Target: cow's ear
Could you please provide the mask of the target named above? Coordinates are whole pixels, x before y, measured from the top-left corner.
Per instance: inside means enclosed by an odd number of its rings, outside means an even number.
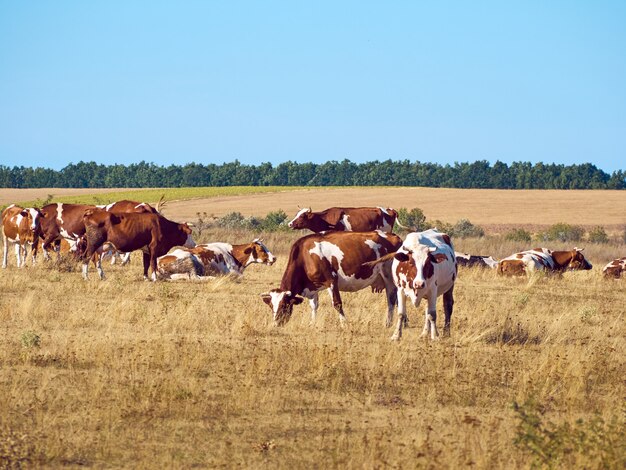
[[[298,305],[302,303],[304,300],[304,298],[298,296],[294,296],[291,300],[291,301],[294,305]]]
[[[249,254],[253,251],[253,247],[251,246],[247,246],[244,250],[244,254]]]
[[[326,219],[328,224],[334,227],[340,222],[344,214],[344,211],[336,211],[335,214],[337,215],[328,218]]]
[[[401,262],[404,262],[409,260],[409,255],[405,252],[398,251],[400,252],[396,252],[395,256],[393,257],[397,260]]]
[[[28,215],[28,211],[24,210],[20,212],[20,215],[23,217],[27,217]]]
[[[261,297],[264,303],[265,303],[268,305],[272,304],[271,303],[271,295],[267,293],[263,293],[262,295],[261,293]]]
[[[431,254],[431,257],[435,263],[440,263],[444,261],[448,260],[448,258],[445,254],[441,253],[437,253],[435,254]]]

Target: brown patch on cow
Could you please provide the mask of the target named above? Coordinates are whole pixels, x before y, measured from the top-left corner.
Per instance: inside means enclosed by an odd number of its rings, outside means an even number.
[[[452,248],[452,243],[450,238],[449,235],[445,234],[442,234],[442,239],[443,237],[444,242]]]
[[[516,253],[516,258],[521,259],[525,256],[524,255],[520,253],[518,253],[517,255]]]
[[[525,275],[526,273],[525,264],[519,260],[503,260],[499,262],[498,272],[499,274],[508,276]]]
[[[434,274],[434,265],[429,256],[424,262],[423,273],[425,279],[430,279]]]

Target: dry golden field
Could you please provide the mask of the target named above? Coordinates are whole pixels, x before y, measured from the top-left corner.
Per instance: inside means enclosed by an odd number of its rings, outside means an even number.
[[[493,271],[461,269],[456,287],[451,337],[435,342],[420,338],[423,310],[409,307],[410,326],[399,343],[389,341],[392,331],[384,327],[385,297],[366,291],[342,294],[348,324],[343,329],[327,295],[321,296],[317,323],[310,325],[308,304],[297,306],[288,325],[277,329],[259,294],[279,285],[290,245],[302,233],[259,233],[209,230],[198,241],[246,242],[261,234],[279,261],[272,267],[252,265],[241,279],[222,278],[203,283],[142,281],[139,255],[126,267],[104,265],[108,279],[83,281],[74,263],[41,263],[18,271],[11,249],[8,268],[0,272],[0,467],[249,468],[580,468],[624,468],[626,464],[626,307],[626,280],[604,281],[599,270],[609,260],[626,254],[626,244],[586,245],[585,253],[594,270],[520,279],[499,278]],[[455,240],[456,250],[502,257],[525,247],[494,237]],[[457,203],[472,206],[473,191],[462,197],[443,199],[437,211],[418,201],[395,206],[422,207],[429,218],[457,220]],[[575,196],[546,194],[543,206],[538,202],[534,213],[543,220],[594,225],[596,220],[569,218],[577,209],[563,202],[563,219],[551,219],[552,202]],[[240,207],[238,198],[223,210],[261,215],[277,208],[257,194]],[[462,216],[482,224],[478,202]],[[580,192],[591,197],[581,208],[597,204],[595,193],[618,197],[611,192]],[[291,193],[281,193],[282,207],[288,212]],[[326,202],[343,203],[330,190]],[[167,215],[183,215],[172,202]],[[356,205],[370,204],[355,193]],[[615,208],[603,208],[607,219]],[[552,249],[572,247],[550,243]]]

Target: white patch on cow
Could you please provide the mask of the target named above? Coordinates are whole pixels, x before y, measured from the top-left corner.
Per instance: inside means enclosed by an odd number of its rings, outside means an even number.
[[[62,217],[63,209],[63,203],[57,203],[57,219],[62,225],[64,221]]]
[[[380,258],[380,251],[381,245],[377,243],[372,240],[366,240],[365,243],[367,245],[376,253],[376,257],[377,259]]]
[[[514,254],[502,260],[515,260],[522,261],[530,273],[534,271],[540,271],[545,269],[546,265],[551,269],[555,269],[556,267],[553,259],[551,255],[551,250],[542,248],[539,250],[529,250]],[[517,256],[522,254],[521,258]]]
[[[39,219],[40,215],[38,211],[36,209],[32,208],[27,208],[26,210],[30,213],[31,219],[31,224],[30,229],[34,231],[37,227],[39,223]]]
[[[380,209],[384,214],[389,215],[390,215],[388,211],[388,209],[379,206],[379,207],[376,208]]]
[[[376,230],[376,231],[378,235],[382,237],[383,238],[387,239],[387,232],[385,232],[379,229]]]
[[[348,231],[352,231],[352,227],[349,221],[349,216],[346,214],[344,214],[342,218],[342,222],[347,232]]]
[[[272,264],[276,261],[276,257],[271,253],[269,249],[265,246],[261,240],[257,238],[253,240],[253,244],[254,243],[261,247],[263,251],[267,254],[268,258],[268,264]]]
[[[455,257],[458,258],[462,258],[468,260],[470,259],[470,254],[458,252],[455,252]]]
[[[278,312],[280,305],[281,302],[285,296],[286,295],[291,293],[289,291],[285,291],[283,292],[270,292],[269,294],[271,298],[271,302],[272,310],[274,314],[274,320],[276,320],[276,315]]]
[[[304,209],[300,209],[296,215],[288,224],[289,227],[291,227],[294,222],[301,216],[305,213],[310,212],[311,210],[311,208],[302,208]]]
[[[496,261],[492,256],[488,256],[490,257],[483,258],[484,263],[490,268],[494,269],[497,267],[498,263],[497,259]]]

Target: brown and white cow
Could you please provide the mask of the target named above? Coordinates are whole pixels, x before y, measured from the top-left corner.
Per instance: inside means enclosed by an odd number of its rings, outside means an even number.
[[[276,258],[259,238],[250,243],[233,245],[226,243],[219,242],[197,245],[193,248],[180,248],[158,258],[157,265],[159,277],[172,280],[181,279],[196,279],[200,280],[216,275],[225,275],[232,274],[241,276],[246,267],[254,263],[272,265]]]
[[[455,252],[456,261],[458,266],[471,267],[478,267],[494,269],[498,267],[498,261],[491,256],[472,255],[465,253]]]
[[[354,292],[370,286],[377,291],[385,289],[388,305],[388,324],[391,320],[395,303],[396,291],[390,271],[391,262],[381,263],[375,266],[363,266],[366,262],[376,260],[397,249],[403,241],[396,235],[378,230],[370,232],[338,232],[334,231],[306,236],[295,241],[291,248],[287,265],[283,275],[280,287],[262,295],[263,300],[272,310],[274,320],[278,326],[286,323],[291,317],[293,306],[302,303],[305,297],[309,299],[311,310],[311,321],[315,321],[318,305],[318,292],[327,288],[331,295],[333,306],[339,313],[340,321],[345,321],[340,291]]]
[[[426,299],[425,320],[422,336],[426,336],[430,333],[432,339],[438,339],[438,332],[436,326],[436,298],[443,295],[444,313],[444,334],[449,335],[454,302],[453,293],[457,272],[457,267],[454,249],[449,236],[434,229],[430,229],[422,232],[413,232],[408,234],[402,245],[395,254],[386,255],[388,259],[394,258],[391,268],[394,282],[397,288],[398,313],[399,317],[396,329],[391,339],[398,340],[402,337],[402,328],[406,321],[406,296],[417,308],[422,299]]]
[[[605,266],[602,271],[605,278],[610,278],[619,279],[626,271],[626,257],[615,259],[610,262]]]
[[[316,233],[329,230],[362,232],[380,230],[384,232],[391,233],[397,218],[397,213],[394,209],[379,207],[369,207],[351,208],[333,207],[320,212],[314,212],[309,208],[301,209],[296,215],[287,225],[293,229],[308,229]]]
[[[157,258],[167,253],[172,247],[179,246],[194,247],[195,243],[191,237],[192,231],[188,224],[172,222],[159,214],[147,213],[113,213],[98,209],[90,209],[85,212],[84,217],[86,248],[81,254],[83,261],[83,277],[87,280],[89,259],[103,246],[111,246],[115,249],[122,252],[129,252],[141,249],[143,253],[144,278],[148,280],[148,272],[151,267],[153,281],[157,280]],[[101,280],[104,276],[98,257],[97,267]]]
[[[27,252],[27,246],[30,245],[32,252],[32,264],[34,265],[36,261],[37,246],[39,237],[39,231],[42,214],[40,210],[36,208],[23,208],[12,204],[3,210],[1,215],[2,223],[3,249],[3,256],[2,267],[7,268],[9,242],[15,244],[15,250],[17,261],[17,267],[24,267],[26,264]]]
[[[513,254],[501,260],[498,265],[498,273],[504,275],[520,275],[531,274],[536,271],[561,272],[568,270],[588,270],[592,269],[592,265],[587,261],[582,253],[583,249],[577,248],[567,251],[553,251],[546,248],[537,248]]]

